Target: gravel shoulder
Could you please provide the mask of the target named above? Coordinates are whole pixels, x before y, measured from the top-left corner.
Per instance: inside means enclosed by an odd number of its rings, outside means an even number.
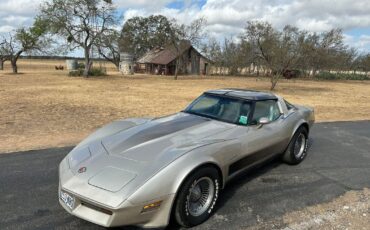
[[[246,228],[244,230],[280,229],[287,230],[298,230],[321,229],[327,230],[338,229],[342,229],[365,230],[369,229],[370,217],[370,188],[366,188],[360,191],[350,191],[328,203],[324,203],[302,209],[301,210],[288,213],[279,218],[267,221],[260,220],[257,225]]]

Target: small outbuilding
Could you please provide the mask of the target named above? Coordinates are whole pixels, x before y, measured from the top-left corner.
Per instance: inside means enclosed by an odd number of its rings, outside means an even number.
[[[134,72],[134,67],[133,56],[130,54],[125,52],[121,52],[120,55],[120,61],[119,68],[120,72],[124,75],[132,75]]]
[[[177,60],[178,62],[178,73],[180,74],[207,75],[210,61],[194,48],[189,41],[184,41],[176,48],[172,43],[164,47],[158,47],[149,51],[143,56],[137,60],[136,65],[135,71],[142,73],[162,75],[174,75],[175,73]]]

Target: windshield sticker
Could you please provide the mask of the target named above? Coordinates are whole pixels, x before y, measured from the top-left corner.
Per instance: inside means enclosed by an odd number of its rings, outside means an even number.
[[[246,125],[248,122],[248,117],[246,116],[240,116],[239,121],[240,124],[242,124]]]

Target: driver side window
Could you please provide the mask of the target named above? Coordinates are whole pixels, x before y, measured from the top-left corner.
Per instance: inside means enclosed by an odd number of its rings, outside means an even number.
[[[265,101],[258,101],[255,103],[255,107],[252,120],[252,124],[257,124],[260,118],[265,117],[269,119],[271,121],[273,121],[279,118],[281,114],[276,100],[267,100]]]

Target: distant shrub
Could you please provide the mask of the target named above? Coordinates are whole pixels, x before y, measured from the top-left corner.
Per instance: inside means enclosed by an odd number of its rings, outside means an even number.
[[[89,75],[92,76],[105,76],[106,74],[106,69],[104,68],[94,68],[94,67],[90,69]]]
[[[370,79],[368,76],[359,74],[353,74],[339,73],[321,72],[319,74],[315,76],[315,79],[320,80],[370,80]]]
[[[301,70],[297,69],[293,69],[289,70],[285,70],[283,73],[283,77],[287,79],[298,78],[303,76],[303,72]]]
[[[78,70],[73,70],[69,72],[69,76],[74,77],[82,76],[84,71],[83,69],[76,69]]]
[[[89,76],[105,76],[106,74],[106,69],[102,68],[94,68],[94,67],[90,69]],[[79,70],[74,70],[69,72],[69,76],[74,77],[76,77],[83,76],[84,70],[85,69],[77,69]]]
[[[77,69],[84,69],[85,68],[85,64],[81,62],[80,61],[77,65]]]

